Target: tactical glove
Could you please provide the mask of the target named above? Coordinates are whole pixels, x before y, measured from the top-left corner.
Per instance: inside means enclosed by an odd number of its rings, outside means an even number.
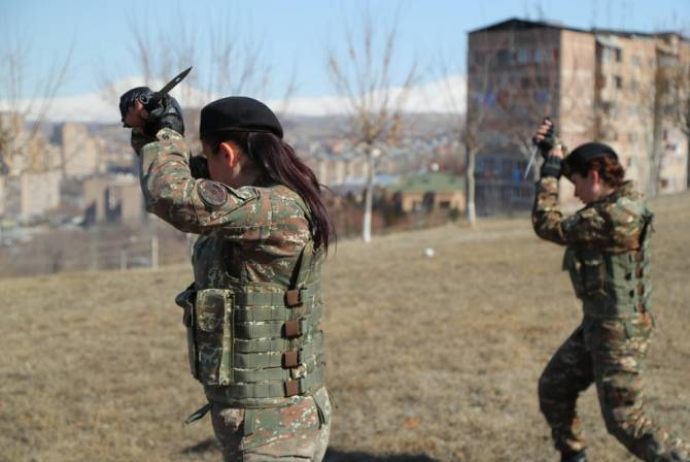
[[[545,159],[540,172],[542,178],[549,177],[553,177],[557,179],[561,178],[563,167],[563,158],[553,155],[548,155]]]
[[[124,122],[128,112],[137,102],[141,103],[148,114],[144,127],[144,134],[149,136],[154,137],[159,130],[163,128],[170,128],[184,136],[184,127],[183,114],[181,108],[176,100],[171,96],[167,94],[161,94],[154,92],[149,87],[137,87],[128,91],[121,96],[119,107],[125,128],[129,126]]]
[[[555,134],[555,126],[552,122],[551,124],[541,141],[537,141],[535,137],[534,141],[542,155],[545,159],[557,143],[558,145],[558,140]],[[545,117],[544,121],[549,121],[551,120]]]
[[[145,124],[144,133],[148,135],[155,136],[157,132],[163,128],[169,128],[184,136],[184,124],[182,111],[177,101],[171,95],[156,95],[143,105],[148,112],[148,117]]]

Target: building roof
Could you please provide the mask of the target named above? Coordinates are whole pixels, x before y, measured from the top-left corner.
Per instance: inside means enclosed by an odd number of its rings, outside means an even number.
[[[559,23],[555,23],[543,21],[537,21],[525,20],[517,18],[511,18],[485,27],[484,27],[470,31],[470,34],[482,32],[509,30],[524,30],[546,28],[551,29],[568,30],[587,33],[592,31],[567,27]]]
[[[682,35],[672,31],[661,32],[652,33],[627,30],[607,29],[601,28],[583,29],[570,27],[555,22],[526,20],[518,18],[511,18],[506,20],[484,27],[470,31],[469,34],[484,32],[514,30],[545,29],[555,29],[594,34],[601,35],[617,35],[625,37],[632,37],[636,36],[653,38],[662,35],[678,35],[684,42],[689,40]]]
[[[435,192],[433,193],[464,191],[465,187],[465,182],[463,177],[444,172],[430,172],[425,174],[408,177],[404,179],[397,189],[398,192],[407,193],[420,193]]]

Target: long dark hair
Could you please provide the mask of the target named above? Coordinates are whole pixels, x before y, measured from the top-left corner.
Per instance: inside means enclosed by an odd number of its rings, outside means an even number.
[[[206,134],[202,138],[211,148],[213,153],[217,155],[220,143],[229,141],[235,144],[257,164],[261,167],[270,180],[286,186],[297,193],[305,201],[311,212],[312,233],[314,238],[315,247],[322,247],[327,251],[331,238],[335,238],[335,231],[322,197],[322,188],[312,170],[303,162],[299,158],[292,147],[273,134],[265,132],[233,131],[223,131]]]
[[[577,173],[584,178],[588,175],[589,171],[597,171],[604,182],[614,188],[618,188],[625,182],[625,170],[618,160],[610,156],[605,156],[600,158],[596,158],[589,161],[580,163],[576,165],[571,165],[565,162],[564,175],[570,177],[573,173]]]

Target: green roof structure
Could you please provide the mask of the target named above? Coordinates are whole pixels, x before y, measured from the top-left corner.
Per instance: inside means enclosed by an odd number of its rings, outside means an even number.
[[[463,177],[444,172],[430,172],[425,174],[408,177],[403,180],[396,189],[397,192],[406,193],[423,193],[432,192],[436,193],[447,192],[455,192],[457,191],[464,192],[465,188],[465,182]]]

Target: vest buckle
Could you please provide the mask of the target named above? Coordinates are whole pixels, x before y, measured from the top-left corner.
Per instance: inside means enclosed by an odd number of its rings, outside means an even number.
[[[290,351],[283,353],[282,362],[282,368],[292,368],[296,367],[300,365],[300,356],[299,351]]]
[[[304,289],[290,289],[285,294],[285,304],[288,308],[292,308],[302,306],[303,302],[302,291]]]
[[[300,388],[301,380],[288,380],[284,382],[285,396],[288,397],[295,396],[301,394],[301,386]]]
[[[302,320],[291,320],[284,323],[284,329],[285,337],[289,338],[293,338],[300,337],[303,333]]]

